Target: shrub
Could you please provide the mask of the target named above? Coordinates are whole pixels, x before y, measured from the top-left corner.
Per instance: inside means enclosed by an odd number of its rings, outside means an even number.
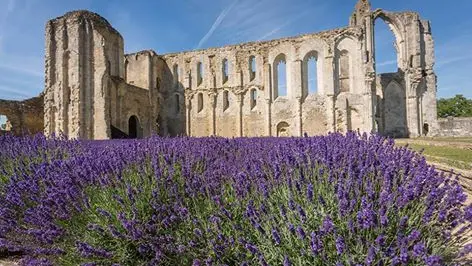
[[[393,141],[377,136],[360,136],[350,133],[346,137],[335,133],[325,137],[303,138],[243,138],[230,140],[221,138],[153,138],[137,141],[82,142],[71,145],[67,142],[52,140],[54,149],[68,152],[67,156],[53,156],[33,166],[18,164],[0,195],[0,248],[23,252],[26,257],[23,263],[33,265],[223,265],[401,265],[441,265],[459,262],[471,248],[465,245],[471,233],[472,206],[464,206],[466,196],[456,179],[438,172],[426,163],[423,157],[407,149],[394,146]],[[23,150],[49,150],[49,140],[34,146],[26,140]],[[0,142],[4,146],[16,145],[19,139],[3,138]],[[17,165],[16,155],[2,157],[12,165]],[[27,174],[18,176],[24,167]]]

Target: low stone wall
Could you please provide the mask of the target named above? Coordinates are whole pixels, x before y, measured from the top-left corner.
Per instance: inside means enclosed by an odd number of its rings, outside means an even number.
[[[451,117],[449,118],[444,118],[438,119],[438,136],[451,137],[472,136],[472,117],[458,118]]]
[[[22,101],[18,101],[0,100],[0,114],[7,116],[7,117],[11,124],[11,133],[17,135],[34,134],[38,133],[43,132],[44,126],[44,103],[43,94],[39,95],[39,96]],[[0,132],[1,134],[7,132]]]

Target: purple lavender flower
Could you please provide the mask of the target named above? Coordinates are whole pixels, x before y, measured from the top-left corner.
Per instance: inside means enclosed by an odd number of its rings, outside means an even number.
[[[291,266],[292,265],[291,261],[290,261],[288,256],[286,256],[284,257],[283,266]]]
[[[325,217],[323,221],[321,231],[326,234],[327,234],[331,233],[334,229],[334,224],[330,217],[328,216],[326,217]]]
[[[273,228],[272,231],[272,237],[274,241],[274,242],[276,245],[280,245],[281,242],[279,233],[278,233],[277,229]]]
[[[340,236],[338,236],[335,241],[336,251],[337,249],[337,254],[339,255],[343,254],[345,250],[345,246],[344,239]]]

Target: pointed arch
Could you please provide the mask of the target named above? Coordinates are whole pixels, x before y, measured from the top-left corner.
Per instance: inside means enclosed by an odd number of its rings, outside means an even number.
[[[384,101],[385,129],[385,134],[389,136],[396,137],[407,137],[406,101],[406,97],[405,88],[400,83],[395,80],[391,80],[384,90]]]
[[[251,55],[249,58],[249,65],[248,63],[250,76],[250,81],[254,80],[256,76],[256,67],[257,69],[256,63],[256,59],[254,55]]]
[[[319,83],[318,78],[320,71],[320,67],[318,61],[319,55],[317,51],[313,50],[308,52],[303,59],[302,74],[303,96],[306,97],[307,95],[316,94],[318,93]]]
[[[277,97],[281,96],[283,97],[288,95],[287,78],[287,73],[286,58],[285,54],[281,53],[275,59],[273,63],[274,68],[273,69],[273,79],[274,95],[274,99],[279,98]]]
[[[222,78],[223,84],[227,82],[229,78],[229,66],[228,61],[225,57],[225,59],[223,59],[222,64]]]

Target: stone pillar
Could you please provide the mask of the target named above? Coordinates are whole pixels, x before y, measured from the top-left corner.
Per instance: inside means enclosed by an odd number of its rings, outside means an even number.
[[[271,112],[272,94],[273,96],[272,90],[271,69],[271,68],[270,64],[266,63],[265,63],[263,68],[264,78],[265,97],[266,105],[266,118],[265,116],[266,124],[266,135],[268,136],[272,136],[272,129]]]
[[[244,94],[242,93],[240,93],[235,96],[237,96],[238,110],[238,122],[237,120],[238,126],[238,131],[239,137],[242,137],[243,135],[243,109],[242,111],[243,106],[243,102]]]
[[[336,106],[335,79],[334,56],[333,54],[328,54],[324,59],[323,69],[324,87],[324,92],[327,98],[326,111],[327,123],[328,123],[327,127],[328,131],[332,132],[336,132]]]
[[[211,114],[211,125],[210,130],[211,128],[211,133],[214,137],[216,134],[216,113],[217,97],[215,93],[210,93],[209,96],[211,104],[212,111]]]
[[[191,136],[191,106],[192,96],[189,96],[185,98],[186,104],[186,132],[187,136]]]
[[[302,81],[303,83],[302,74],[303,74],[302,67],[303,63],[302,60],[296,60],[292,62],[294,66],[290,69],[292,76],[292,82],[291,86],[293,90],[292,98],[298,99],[301,98],[303,94],[302,91]]]
[[[298,117],[297,121],[298,125],[298,134],[300,137],[303,136],[303,118],[302,107],[303,101],[302,97],[297,97],[297,103],[298,111],[297,115]]]

